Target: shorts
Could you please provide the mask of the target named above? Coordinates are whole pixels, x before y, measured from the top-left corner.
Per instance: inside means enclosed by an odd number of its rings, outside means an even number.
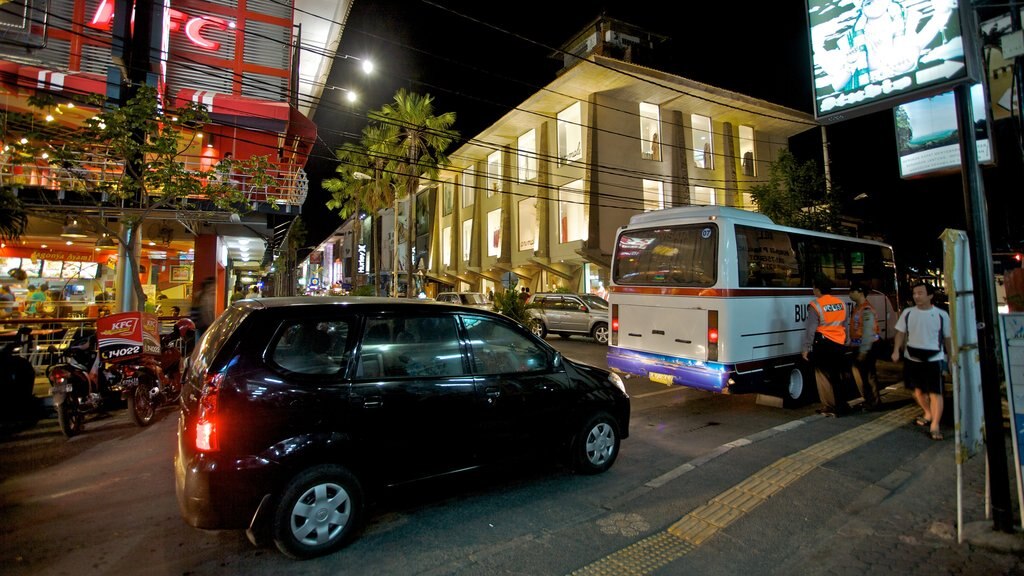
[[[925,362],[915,361],[904,358],[904,385],[908,390],[918,389],[930,394],[942,394],[944,382],[942,375],[942,362]]]

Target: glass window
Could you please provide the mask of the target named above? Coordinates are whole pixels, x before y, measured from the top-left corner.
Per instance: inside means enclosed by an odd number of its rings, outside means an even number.
[[[548,355],[544,350],[527,336],[495,320],[474,316],[464,316],[463,320],[471,347],[473,369],[476,374],[495,374],[538,371],[548,369]]]
[[[564,164],[582,159],[582,127],[581,104],[577,102],[557,114],[557,122],[558,152],[560,164]]]
[[[642,183],[644,199],[644,211],[660,210],[665,207],[663,186],[663,182],[653,180],[643,179]]]
[[[462,259],[467,262],[470,260],[472,237],[473,223],[473,219],[468,219],[462,223]]]
[[[536,154],[536,131],[531,129],[520,136],[517,141],[518,153],[518,178],[520,182],[525,182],[533,180],[537,178],[537,172],[538,162]]]
[[[537,218],[536,204],[537,202],[536,198],[527,198],[518,203],[519,215],[518,213],[519,250],[536,250],[539,236],[539,226]]]
[[[586,240],[588,236],[588,211],[585,203],[582,180],[577,180],[559,189],[559,236],[562,243],[579,240]]]
[[[476,192],[475,185],[475,172],[473,168],[469,167],[463,172],[462,181],[462,188],[461,192],[462,196],[462,206],[465,207],[471,206],[474,204]]]
[[[657,105],[644,102],[639,103],[641,144],[641,148],[642,158],[650,160],[661,161],[660,129],[660,109]]]
[[[712,141],[711,118],[695,114],[691,114],[691,129],[694,163],[697,168],[713,169],[713,152]]]
[[[277,339],[271,346],[270,357],[272,362],[284,369],[294,373],[324,375],[337,374],[345,367],[347,343],[350,322],[343,320],[303,320],[293,322],[283,327]]]
[[[442,231],[441,241],[442,261],[442,266],[449,267],[451,264],[452,236],[452,226],[445,226]]]
[[[693,287],[709,287],[715,284],[717,276],[717,226],[709,224],[688,225],[631,231],[620,234],[613,263],[613,279],[616,284]]]
[[[442,185],[442,215],[447,216],[451,214],[453,210],[454,184],[453,180],[445,180]]]
[[[501,160],[501,151],[497,150],[488,155],[487,164],[487,197],[489,198],[502,191],[502,177],[503,179]]]
[[[494,256],[496,257],[501,255],[501,235],[502,231],[501,224],[501,208],[488,212],[487,219],[488,256]]]
[[[774,286],[779,287],[799,285],[800,275],[796,254],[789,236],[786,232],[756,229],[737,224],[736,233],[738,276],[740,286]]]
[[[457,331],[455,315],[388,318],[373,318],[368,320],[360,352],[356,378],[366,378],[414,376],[423,377],[464,375],[466,371]]]
[[[717,204],[716,191],[714,188],[699,186],[694,186],[690,204],[696,205],[709,206]]]
[[[756,177],[756,164],[755,149],[754,130],[751,126],[739,125],[740,146],[741,172],[744,176]]]

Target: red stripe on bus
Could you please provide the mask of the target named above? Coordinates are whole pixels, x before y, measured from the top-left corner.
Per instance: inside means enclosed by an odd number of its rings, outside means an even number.
[[[676,296],[714,297],[723,298],[752,297],[797,296],[813,296],[813,290],[805,288],[769,289],[761,288],[737,288],[733,289],[662,287],[622,286],[611,286],[608,291],[620,294],[634,294]]]

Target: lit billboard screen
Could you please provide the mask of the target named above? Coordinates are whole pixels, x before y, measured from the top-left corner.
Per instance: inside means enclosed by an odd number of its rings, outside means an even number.
[[[901,177],[908,178],[959,170],[961,164],[958,126],[954,93],[948,92],[939,95],[899,105],[894,109],[897,147]],[[977,144],[978,163],[992,163],[993,158],[986,117],[986,103],[983,85],[975,84],[971,89],[973,123]]]
[[[899,103],[946,90],[968,77],[961,27],[961,14],[956,0],[807,0],[816,117],[823,122],[834,122],[892,107]]]

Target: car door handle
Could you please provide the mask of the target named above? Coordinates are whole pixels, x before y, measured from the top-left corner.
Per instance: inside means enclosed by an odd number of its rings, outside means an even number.
[[[486,387],[484,391],[486,396],[494,398],[498,398],[501,394],[500,387],[494,386]]]
[[[378,395],[370,395],[372,396],[359,397],[353,398],[353,403],[359,404],[364,408],[377,408],[381,407],[383,403],[382,396]]]

